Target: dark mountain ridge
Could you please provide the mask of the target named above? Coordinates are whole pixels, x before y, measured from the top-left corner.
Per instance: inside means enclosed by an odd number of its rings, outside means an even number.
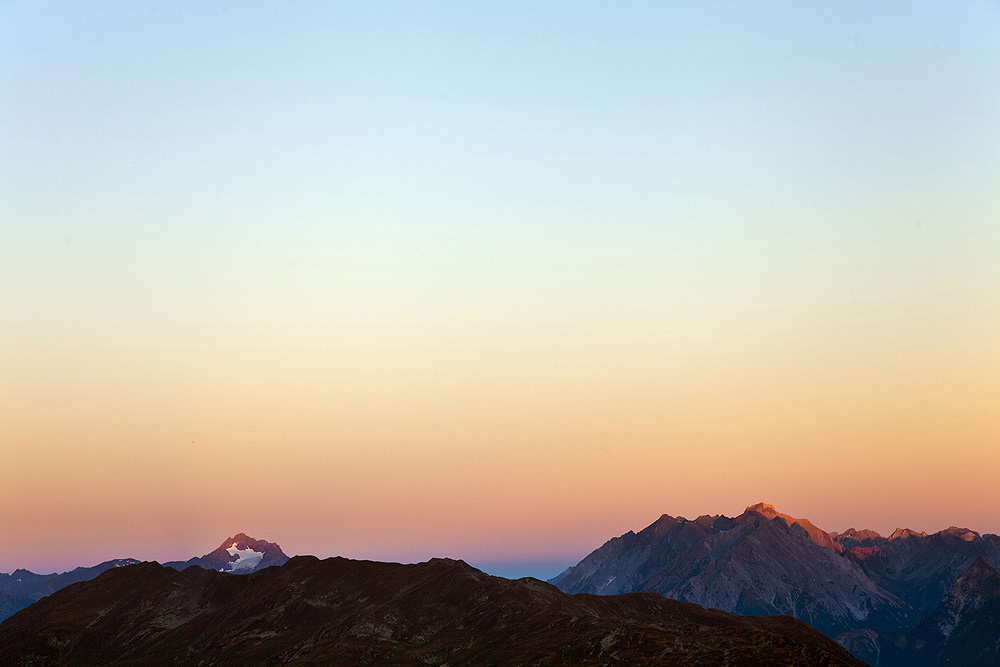
[[[92,567],[78,567],[71,571],[53,574],[37,574],[24,569],[19,569],[10,574],[0,573],[0,622],[38,600],[71,584],[92,579],[109,569],[138,564],[139,560],[128,558],[107,561]],[[275,565],[281,565],[289,559],[277,544],[253,538],[241,533],[224,541],[221,546],[208,554],[185,561],[173,561],[163,565],[177,569],[184,569],[192,566],[238,574],[245,574]]]
[[[141,561],[133,559],[116,559],[104,562],[92,567],[78,567],[71,571],[49,574],[39,574],[23,569],[18,569],[9,574],[0,573],[0,621],[8,617],[38,600],[70,584],[92,579],[110,569],[136,564]]]
[[[113,570],[93,580],[67,587],[0,624],[0,663],[11,667],[78,665],[139,666],[248,664],[461,665],[713,665],[862,666],[835,642],[792,617],[740,617],[647,593],[615,596],[569,595],[546,583],[529,578],[515,581],[489,576],[460,561],[438,559],[414,565],[295,556],[285,564],[239,577],[195,567],[179,571],[149,562]]]
[[[14,595],[36,596],[41,597],[72,583],[91,579],[109,569],[139,563],[139,560],[129,558],[109,560],[92,567],[78,567],[68,572],[48,574],[39,574],[23,569],[18,569],[9,574],[0,573],[0,591],[10,593]]]

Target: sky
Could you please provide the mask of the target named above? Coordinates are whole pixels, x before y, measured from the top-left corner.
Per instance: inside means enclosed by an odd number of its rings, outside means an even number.
[[[289,2],[6,2],[0,14],[0,570],[58,571],[117,557],[169,560],[204,554],[238,531],[279,543],[286,552],[409,562],[444,555],[507,572],[551,576],[614,536],[644,527],[661,515],[737,514],[759,500],[830,530],[911,528],[931,532],[955,525],[1000,534],[1000,5],[996,2]]]

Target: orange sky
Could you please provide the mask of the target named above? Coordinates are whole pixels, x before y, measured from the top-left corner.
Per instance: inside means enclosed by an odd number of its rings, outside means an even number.
[[[885,342],[863,355],[848,341],[823,346],[825,355],[806,355],[765,339],[732,342],[722,347],[689,345],[680,352],[596,345],[538,356],[536,364],[510,364],[499,354],[466,357],[463,365],[449,364],[450,354],[397,356],[338,380],[338,368],[327,360],[290,359],[286,366],[267,360],[243,367],[223,355],[189,363],[186,378],[168,362],[141,357],[127,364],[118,351],[73,375],[65,366],[31,379],[25,369],[20,393],[4,397],[11,414],[1,428],[9,470],[20,471],[0,489],[6,533],[21,536],[5,550],[6,568],[46,561],[54,543],[81,545],[96,559],[130,555],[163,560],[201,554],[238,530],[278,541],[290,551],[405,560],[441,555],[483,559],[576,557],[623,531],[644,527],[660,514],[736,513],[761,499],[830,530],[869,527],[886,533],[899,524],[930,532],[957,523],[986,533],[1000,530],[995,513],[999,393],[996,380],[1000,360],[992,343],[963,330],[948,341],[952,356],[923,354]]]
[[[1000,534],[1000,81],[999,16],[985,4],[860,5],[850,12],[820,5],[610,4],[524,6],[525,17],[491,5],[258,5],[253,13],[208,3],[147,13],[127,5],[8,2],[0,10],[0,317],[0,570],[66,568],[124,556],[164,560],[203,554],[237,531],[279,542],[289,552],[410,561],[437,555],[477,560],[574,561],[613,536],[648,525],[660,515],[736,514],[759,500],[827,529],[938,530],[953,524]]]

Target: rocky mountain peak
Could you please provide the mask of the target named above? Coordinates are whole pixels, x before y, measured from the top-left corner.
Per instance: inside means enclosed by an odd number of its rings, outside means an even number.
[[[840,534],[825,533],[807,521],[784,514],[766,502],[749,505],[737,518],[702,516],[692,522],[665,515],[646,528],[611,539],[553,582],[565,592],[601,594],[647,591],[709,607],[755,615],[790,614],[837,638],[860,658],[887,667],[927,667],[940,664],[1000,666],[1000,662],[982,662],[982,655],[999,656],[1000,596],[1000,537],[955,527],[933,534],[900,528],[893,532],[891,540],[875,531],[851,528]],[[946,642],[949,651],[970,650],[947,663],[926,661],[921,654],[940,655]],[[820,548],[827,538],[836,543],[839,549]],[[996,644],[981,647],[984,636]],[[926,616],[927,622],[913,629]]]
[[[766,518],[770,519],[780,515],[780,514],[773,505],[763,502],[759,502],[751,506],[748,506],[744,511],[749,511],[758,513],[764,515]]]
[[[844,547],[833,539],[830,534],[817,527],[807,519],[797,518],[787,514],[777,511],[773,505],[761,501],[756,504],[748,507],[744,510],[744,515],[751,513],[758,514],[770,520],[781,518],[790,526],[797,524],[807,532],[811,540],[818,545],[832,550],[838,553],[844,551]]]
[[[866,529],[858,530],[850,528],[842,533],[835,533],[831,534],[832,539],[849,551],[860,549],[855,555],[858,555],[870,552],[869,551],[888,543],[888,539],[875,531]]]
[[[256,551],[272,550],[276,549],[280,551],[280,547],[275,543],[257,539],[249,536],[241,531],[233,536],[223,541],[219,548],[222,549],[252,549]]]
[[[944,535],[960,539],[967,542],[972,541],[980,537],[979,533],[970,529],[961,527],[952,526],[940,532]]]
[[[1000,664],[998,650],[1000,643],[996,628],[1000,625],[1000,574],[980,553],[971,564],[950,587],[939,605],[925,616],[910,634],[909,639],[918,648],[924,664],[945,665],[984,665],[994,666]]]
[[[276,565],[283,565],[289,558],[276,543],[260,540],[240,532],[223,541],[219,547],[204,556],[183,561],[165,563],[166,566],[181,570],[193,566],[219,571],[245,574]]]
[[[882,538],[883,536],[876,531],[868,529],[857,530],[852,527],[840,534],[837,534],[836,537],[841,538],[848,538],[860,540]]]
[[[1000,572],[989,564],[982,555],[977,555],[973,562],[959,578],[955,583],[963,582],[967,583],[976,582],[980,582],[991,577],[1000,577]]]
[[[1000,573],[985,560],[982,555],[977,555],[975,559],[970,565],[949,588],[938,610],[938,614],[942,608],[947,609],[950,615],[957,618],[967,607],[977,607],[984,595],[996,595],[1000,590]]]
[[[889,541],[900,539],[919,538],[928,536],[925,531],[917,532],[907,528],[899,528],[897,527],[889,537]]]

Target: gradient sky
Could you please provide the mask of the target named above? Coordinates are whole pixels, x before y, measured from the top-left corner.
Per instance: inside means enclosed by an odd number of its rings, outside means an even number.
[[[994,2],[334,3],[14,2],[0,2],[0,571],[64,569],[121,556],[163,560],[204,554],[238,531],[281,543],[287,552],[406,561],[442,555],[478,563],[533,562],[546,577],[618,534],[670,515],[736,514],[761,499],[828,530],[967,527],[1000,534],[1000,4]]]

